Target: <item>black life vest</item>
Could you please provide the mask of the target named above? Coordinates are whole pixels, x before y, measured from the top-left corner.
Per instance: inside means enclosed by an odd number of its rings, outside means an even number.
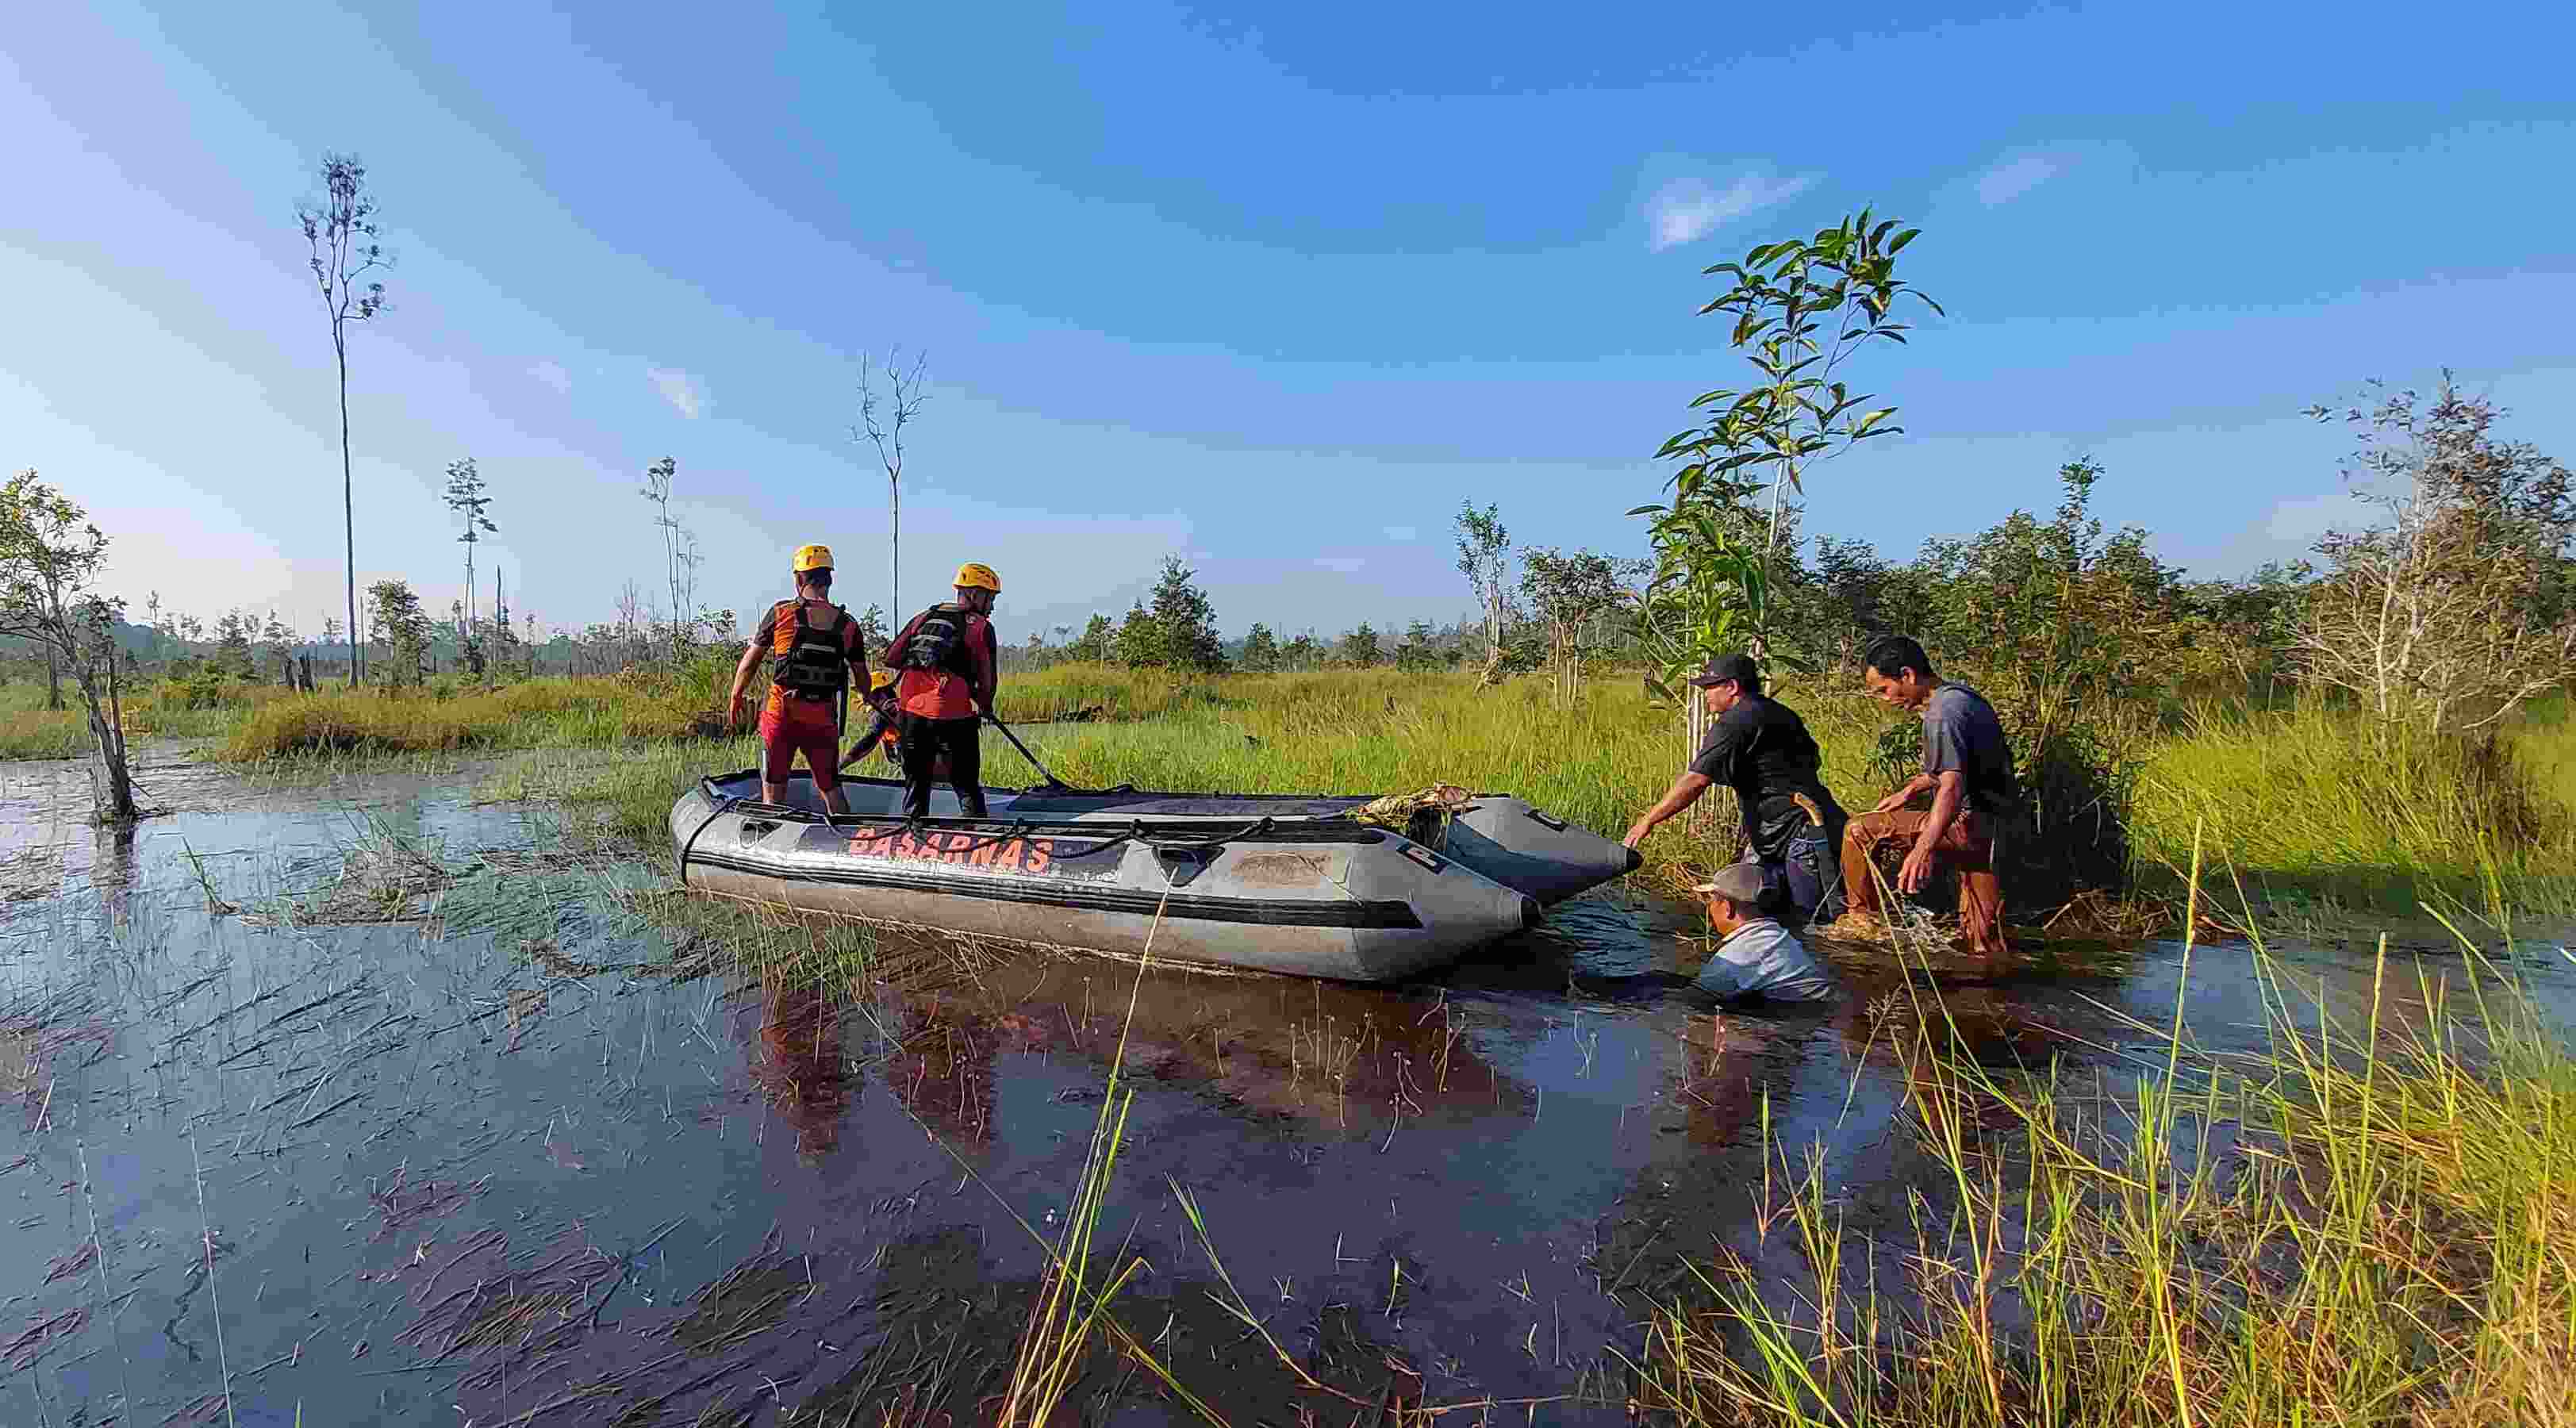
[[[828,629],[816,629],[805,619],[805,601],[783,601],[774,609],[772,650],[778,661],[772,681],[792,697],[810,700],[834,700],[848,685],[849,663],[843,643],[848,612],[840,606],[831,606],[836,618]]]
[[[974,672],[967,638],[974,622],[983,618],[953,602],[942,602],[926,609],[915,624],[905,650],[904,667],[911,670],[952,672],[971,680]]]

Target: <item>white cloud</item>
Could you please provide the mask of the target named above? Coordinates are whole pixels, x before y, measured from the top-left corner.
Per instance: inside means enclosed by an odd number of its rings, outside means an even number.
[[[1364,559],[1353,557],[1316,557],[1313,563],[1318,567],[1344,574],[1354,573],[1364,566]]]
[[[648,370],[648,376],[662,396],[685,418],[697,419],[710,401],[698,379],[683,371],[656,367]]]
[[[1816,174],[1776,179],[1748,172],[1720,192],[1701,178],[1687,177],[1667,182],[1647,201],[1646,212],[1651,231],[1650,247],[1657,251],[1698,240],[1724,224],[1795,197],[1816,183]]]
[[[1980,175],[1976,182],[1976,192],[1981,202],[1990,207],[2010,202],[2058,175],[2068,165],[2064,155],[2045,152],[2026,152],[2000,161]]]
[[[2040,186],[2080,170],[2091,180],[2115,179],[2123,172],[2135,174],[2139,158],[2130,146],[2120,141],[2075,140],[2011,149],[1998,156],[1993,163],[1966,183],[1983,206],[1994,207],[2015,201]],[[1944,186],[1954,193],[1959,184]]]
[[[538,363],[528,369],[528,374],[537,381],[553,389],[559,394],[568,394],[571,381],[568,371],[560,364],[550,359]]]
[[[1417,528],[1410,525],[1390,525],[1383,528],[1383,533],[1388,540],[1403,543],[1410,543],[1418,538]]]

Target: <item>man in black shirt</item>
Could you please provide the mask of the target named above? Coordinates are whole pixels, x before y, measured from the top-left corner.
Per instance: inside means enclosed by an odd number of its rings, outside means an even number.
[[[1758,862],[1800,918],[1832,919],[1842,911],[1839,847],[1845,816],[1819,778],[1820,752],[1797,714],[1763,694],[1757,663],[1747,654],[1714,657],[1689,684],[1698,689],[1713,720],[1698,754],[1658,803],[1641,815],[1627,832],[1625,845],[1636,849],[1655,827],[1689,807],[1713,785],[1724,784],[1736,794],[1748,860]]]

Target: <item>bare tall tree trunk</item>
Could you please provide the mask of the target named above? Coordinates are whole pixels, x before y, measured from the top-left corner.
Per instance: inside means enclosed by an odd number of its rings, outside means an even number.
[[[60,689],[60,675],[58,659],[52,648],[48,646],[46,654],[48,681],[48,698],[47,709],[52,712],[60,712],[64,709]]]
[[[474,542],[466,542],[468,548],[466,560],[467,578],[461,612],[458,647],[460,663],[470,668],[469,652],[474,624],[476,586],[474,567]]]
[[[344,474],[344,532],[346,559],[346,586],[349,623],[350,665],[349,688],[354,691],[361,684],[362,672],[356,633],[358,629],[354,571],[354,516],[349,423],[346,396],[346,369],[345,340],[335,325],[335,350],[338,359],[340,416],[341,420]]]
[[[899,476],[890,474],[890,611],[899,612],[903,607],[900,599],[899,562],[900,500]],[[888,616],[897,619],[903,618],[898,614]]]

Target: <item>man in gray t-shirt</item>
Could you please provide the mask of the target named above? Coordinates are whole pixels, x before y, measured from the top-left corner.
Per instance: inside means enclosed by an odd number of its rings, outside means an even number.
[[[1995,838],[2019,799],[2009,745],[1992,707],[1970,687],[1937,680],[1921,644],[1906,636],[1887,636],[1873,643],[1864,656],[1864,681],[1873,698],[1920,714],[1924,728],[1924,770],[1846,826],[1842,855],[1849,914],[1864,931],[1878,919],[1879,889],[1871,862],[1877,847],[1900,840],[1908,845],[1895,890],[1910,895],[1925,886],[1938,862],[1959,872],[1961,930],[1971,949],[1993,961],[2009,950],[2001,932],[2002,899],[1995,859]],[[1933,796],[1928,810],[1906,807],[1925,792]]]

